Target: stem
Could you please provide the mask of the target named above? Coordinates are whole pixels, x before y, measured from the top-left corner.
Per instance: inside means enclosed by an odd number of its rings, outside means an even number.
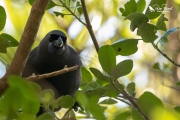
[[[62,120],[67,118],[67,117],[73,108],[74,107],[72,107],[68,109],[64,115],[62,119]]]
[[[160,53],[173,64],[179,67],[180,67],[180,64],[179,64],[175,62],[164,53],[152,42],[151,43],[156,50]]]
[[[72,15],[78,20],[80,21],[78,22],[81,22],[85,27],[86,25],[80,18],[76,16],[74,12],[67,6],[65,6],[67,5],[63,3],[62,0],[60,0],[60,1],[64,8],[65,7],[71,14]]]
[[[117,91],[121,92],[122,95],[128,100],[129,100],[129,101],[133,106],[134,107],[139,111],[144,118],[145,120],[149,120],[149,118],[145,115],[144,114],[139,107],[139,106],[136,100],[133,99],[125,90],[121,90],[117,87],[115,82],[113,81],[115,80],[111,80],[111,84],[114,86]]]
[[[27,78],[26,79],[33,81],[38,81],[36,80],[44,79],[55,76],[66,73],[72,71],[76,70],[78,67],[78,65],[71,67],[62,69],[62,70],[55,71],[50,73],[40,74],[42,75],[36,75],[30,76]]]
[[[91,25],[88,14],[86,9],[85,2],[84,0],[81,0],[82,7],[84,14],[84,15],[86,22],[87,26],[86,26],[89,32],[95,47],[97,52],[98,52],[99,48],[99,46],[96,38]]]
[[[30,13],[29,17],[22,35],[20,41],[19,45],[15,54],[13,58],[12,62],[9,67],[9,68],[6,73],[0,81],[0,95],[8,86],[8,85],[6,81],[9,75],[13,74],[18,75],[20,75],[23,69],[32,46],[35,40],[36,35],[39,28],[40,23],[45,11],[48,4],[50,0],[35,0]]]

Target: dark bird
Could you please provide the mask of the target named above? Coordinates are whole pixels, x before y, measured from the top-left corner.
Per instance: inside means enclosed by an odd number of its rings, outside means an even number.
[[[28,58],[24,69],[22,73],[22,77],[26,77],[30,76],[34,73],[37,74],[41,74],[53,72],[64,68],[65,64],[69,67],[77,65],[79,65],[78,69],[64,74],[53,77],[48,78],[48,79],[36,81],[41,86],[42,90],[47,89],[51,89],[55,92],[56,98],[63,95],[69,95],[73,96],[80,86],[81,78],[80,68],[82,64],[80,59],[78,55],[73,48],[68,45],[67,42],[67,37],[62,31],[56,30],[52,30],[54,31],[49,32],[42,40],[39,45],[31,51]]]

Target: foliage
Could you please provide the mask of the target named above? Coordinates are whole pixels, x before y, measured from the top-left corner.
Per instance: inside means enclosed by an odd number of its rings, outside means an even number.
[[[89,68],[82,67],[81,71],[82,75],[82,82],[79,90],[76,94],[74,98],[68,95],[55,99],[53,90],[47,90],[41,91],[39,86],[32,82],[27,81],[18,76],[12,76],[8,78],[9,87],[1,97],[0,100],[0,119],[4,120],[9,119],[16,119],[45,120],[43,119],[52,120],[57,116],[53,112],[60,107],[68,109],[66,113],[63,117],[63,119],[67,119],[78,118],[75,113],[80,113],[84,115],[84,118],[94,118],[100,120],[108,119],[105,113],[109,105],[114,105],[121,101],[128,105],[127,110],[119,109],[113,119],[115,120],[121,118],[121,120],[133,119],[134,120],[154,119],[155,120],[161,118],[165,120],[171,119],[176,120],[180,117],[180,107],[177,106],[173,109],[168,110],[163,103],[157,96],[150,92],[145,92],[137,98],[136,95],[136,83],[131,82],[125,85],[121,79],[123,77],[128,75],[133,71],[134,61],[130,59],[122,60],[118,63],[116,57],[119,56],[128,56],[136,53],[138,49],[137,44],[141,39],[131,38],[132,39],[127,38],[125,39],[121,39],[111,44],[102,46],[98,52],[98,61],[102,69],[94,68],[93,67]],[[176,49],[171,60],[167,55],[161,51],[159,46],[163,47],[168,41],[169,43],[168,36],[180,29],[178,27],[167,30],[165,22],[169,20],[164,15],[162,10],[160,11],[154,7],[166,5],[166,0],[151,0],[147,8],[146,7],[146,0],[129,0],[124,6],[124,8],[119,8],[119,10],[125,18],[125,20],[130,20],[130,29],[133,33],[137,29],[137,36],[141,37],[143,42],[152,44],[153,47],[172,63],[178,66],[180,65],[176,63],[175,58],[179,51],[179,48]],[[67,16],[73,16],[86,27],[86,23],[80,18],[83,13],[81,2],[77,0],[60,0],[55,2],[51,1],[46,9],[49,9],[56,6],[65,9],[64,12],[60,11],[53,11],[54,15],[63,17]],[[17,40],[8,34],[2,33],[0,36],[0,52],[5,54],[8,47],[16,47],[18,44]],[[0,5],[0,12],[2,13],[0,16],[0,30],[3,30],[6,22],[6,13],[3,7]],[[152,67],[156,70],[163,72],[168,69],[168,65],[164,64],[162,65],[158,62]],[[48,112],[38,117],[35,117],[39,110],[40,106],[44,107]],[[166,31],[158,40],[157,31]],[[78,108],[74,108],[77,101],[79,104]],[[34,0],[29,0],[29,2],[32,6]],[[156,23],[150,21],[154,19],[158,19]],[[176,86],[179,86],[178,81]]]

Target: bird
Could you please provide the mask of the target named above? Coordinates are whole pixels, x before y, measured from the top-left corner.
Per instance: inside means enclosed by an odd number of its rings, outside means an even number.
[[[39,84],[42,90],[48,89],[52,89],[55,93],[55,97],[57,98],[61,96],[68,95],[74,96],[76,92],[79,88],[81,81],[81,73],[80,69],[82,65],[81,59],[73,48],[67,44],[67,38],[66,34],[59,30],[53,30],[48,33],[45,36],[41,41],[38,46],[33,49],[30,53],[28,58],[27,59],[25,66],[22,72],[22,77],[28,77],[32,75],[33,74],[43,74],[53,72],[64,68],[65,66],[70,67],[77,65],[78,65],[78,69],[67,73],[52,77],[46,79],[34,81],[38,84]]]

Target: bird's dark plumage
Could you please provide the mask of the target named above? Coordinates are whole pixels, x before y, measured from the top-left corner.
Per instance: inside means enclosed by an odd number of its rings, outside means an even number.
[[[65,64],[69,67],[77,65],[79,65],[78,69],[64,74],[53,77],[47,78],[49,79],[41,80],[37,81],[37,82],[41,87],[43,89],[52,89],[55,93],[57,98],[58,97],[64,95],[69,95],[73,96],[78,89],[80,85],[81,79],[80,67],[82,63],[78,55],[75,51],[74,49],[67,45],[67,39],[66,35],[62,32],[58,30],[54,30],[50,32],[49,32],[42,40],[38,46],[31,51],[28,59],[24,69],[21,76],[26,77],[31,76],[33,73],[38,74],[42,74],[51,72],[59,70],[64,68]]]

